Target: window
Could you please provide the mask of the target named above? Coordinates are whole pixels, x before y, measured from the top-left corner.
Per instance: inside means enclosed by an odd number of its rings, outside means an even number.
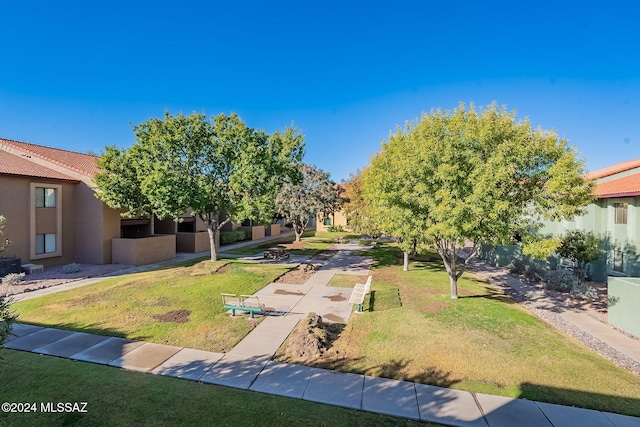
[[[36,235],[35,244],[35,251],[36,255],[56,252],[56,236],[55,232],[50,234],[40,234]]]
[[[35,190],[35,207],[56,208],[56,190],[52,188],[48,188],[36,187]]]
[[[324,225],[327,226],[331,226],[332,224],[332,218],[330,217],[328,217],[324,219]]]
[[[615,215],[615,224],[627,224],[627,219],[628,203],[614,203]]]

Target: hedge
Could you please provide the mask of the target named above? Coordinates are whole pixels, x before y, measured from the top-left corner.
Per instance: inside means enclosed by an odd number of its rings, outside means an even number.
[[[228,231],[220,232],[220,240],[221,244],[228,244],[239,241],[248,240],[252,238],[252,234],[251,230],[237,230],[235,231]]]

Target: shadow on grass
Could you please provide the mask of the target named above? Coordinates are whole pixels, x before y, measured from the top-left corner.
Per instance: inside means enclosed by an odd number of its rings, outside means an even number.
[[[376,311],[382,311],[391,309],[401,307],[402,305],[398,288],[387,288],[389,289],[372,290],[369,295],[369,304],[367,310],[371,312]]]
[[[612,412],[636,417],[640,417],[640,399],[635,398],[603,394],[571,389],[560,388],[526,382],[520,385],[520,393],[518,398],[562,405],[573,406],[601,411]],[[640,425],[640,420],[635,421]]]
[[[76,332],[80,332],[97,335],[129,339],[138,340],[143,340],[150,339],[150,336],[145,336],[127,337],[125,333],[101,327],[98,325],[91,325],[72,323],[59,323],[61,322],[46,323],[23,321],[18,319],[19,323],[47,328],[59,329]]]
[[[482,298],[499,302],[511,305],[517,303],[513,299],[499,290],[489,286],[484,286],[485,293],[481,294],[463,295],[464,290],[459,289],[459,299],[469,299]]]

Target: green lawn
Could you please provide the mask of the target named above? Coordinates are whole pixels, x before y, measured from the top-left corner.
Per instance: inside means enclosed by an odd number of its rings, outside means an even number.
[[[365,301],[365,314],[351,316],[350,320],[328,354],[321,360],[299,360],[295,362],[341,370],[466,390],[595,409],[640,416],[640,378],[614,365],[583,345],[538,319],[492,286],[466,273],[459,282],[460,299],[452,300],[449,296],[448,277],[437,254],[427,254],[412,262],[408,272],[402,272],[402,253],[390,244],[380,244],[369,253],[375,257],[371,297]]]
[[[197,259],[155,271],[128,275],[111,279],[92,285],[17,303],[12,306],[19,315],[19,321],[33,324],[113,336],[218,352],[227,352],[253,329],[259,320],[248,320],[240,316],[231,318],[222,305],[220,293],[253,294],[289,269],[283,266],[248,264],[226,260],[213,262]]]
[[[295,242],[295,236],[291,235],[265,242],[258,243],[241,247],[223,252],[222,255],[227,254],[253,255],[263,253],[269,247],[279,247],[288,249],[292,255],[311,256],[324,249],[333,242],[333,238],[337,235],[343,235],[346,233],[337,233],[317,232],[309,230],[303,233],[302,238],[300,242]],[[334,237],[329,236],[334,234]]]
[[[7,426],[128,426],[132,425],[181,426],[241,425],[254,424],[262,426],[410,426],[425,425],[416,422],[305,401],[172,378],[134,372],[98,365],[10,350],[1,350],[0,355],[0,381],[3,391],[3,402],[36,403],[39,411],[41,402],[86,402],[87,413],[0,413],[0,425]]]

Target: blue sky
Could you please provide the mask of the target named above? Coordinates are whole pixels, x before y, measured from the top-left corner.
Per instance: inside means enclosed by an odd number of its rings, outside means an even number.
[[[640,156],[640,4],[636,1],[439,2],[431,1],[207,1],[92,1],[26,1],[1,3],[0,137],[83,152],[101,152],[106,145],[129,146],[135,141],[130,126],[164,113],[200,111],[209,114],[237,112],[249,126],[272,132],[294,123],[306,137],[306,160],[329,172],[337,182],[364,166],[395,127],[435,108],[452,109],[462,101],[485,105],[495,100],[546,129],[555,129],[577,147],[591,170]]]

